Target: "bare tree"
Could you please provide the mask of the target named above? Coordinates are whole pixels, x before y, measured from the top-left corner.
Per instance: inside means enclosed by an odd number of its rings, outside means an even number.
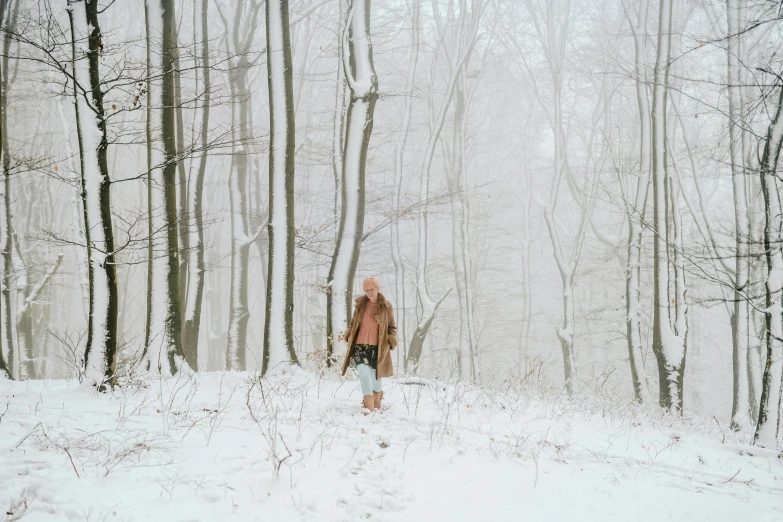
[[[146,0],[148,35],[148,46],[152,46],[152,38],[160,36],[160,65],[151,68],[162,81],[157,93],[153,87],[156,82],[150,82],[150,103],[154,98],[153,93],[159,96],[159,108],[153,113],[159,116],[152,127],[152,132],[161,134],[152,141],[151,151],[152,155],[150,213],[154,243],[150,282],[150,316],[149,339],[146,347],[146,360],[149,368],[164,375],[174,375],[183,368],[184,358],[181,339],[181,329],[179,260],[177,202],[177,164],[174,62],[177,51],[174,5],[174,0]],[[155,149],[157,145],[162,145],[162,154]]]
[[[780,233],[783,228],[783,208],[780,201],[780,189],[777,168],[783,141],[783,84],[778,77],[778,95],[773,107],[774,115],[767,131],[761,160],[759,165],[764,203],[765,222],[764,231],[764,250],[766,259],[765,304],[766,329],[765,348],[765,360],[757,427],[754,436],[754,444],[775,449],[780,428],[780,407],[783,388],[781,380],[783,376],[783,314],[780,309],[783,304],[783,240]]]
[[[0,373],[12,378],[14,377],[15,349],[13,338],[11,307],[12,254],[13,246],[12,235],[11,208],[10,161],[8,133],[8,93],[9,79],[8,54],[11,42],[11,34],[15,29],[16,18],[18,11],[18,1],[12,10],[10,0],[0,0],[0,26],[4,28],[3,49],[3,56],[0,65],[0,129],[0,155],[2,163],[4,216],[0,223],[0,240],[2,240],[3,274],[0,286],[0,306],[3,310],[2,331],[5,351],[7,350],[8,358],[7,363],[3,355],[3,347],[0,345]]]
[[[403,111],[403,125],[402,136],[395,146],[395,190],[393,196],[393,207],[399,216],[403,213],[401,198],[404,177],[404,168],[405,150],[410,129],[414,102],[414,90],[417,64],[419,59],[420,37],[420,0],[414,0],[411,6],[411,29],[412,41],[411,58],[409,62],[406,90],[407,94]],[[400,219],[395,219],[390,229],[392,242],[391,247],[392,260],[395,267],[395,296],[397,301],[399,338],[400,340],[397,357],[403,359],[403,369],[407,371],[408,356],[407,358],[406,301],[405,265],[400,254],[402,246],[400,231]]]
[[[17,280],[16,285],[17,300],[15,314],[15,323],[19,353],[19,361],[18,376],[20,380],[35,379],[39,378],[36,368],[36,359],[33,330],[33,307],[38,297],[48,284],[61,265],[63,254],[59,254],[56,261],[37,284],[29,283],[30,277],[28,267],[23,258],[17,235],[14,233],[14,251],[13,262]]]
[[[99,69],[102,38],[98,16],[97,2],[87,2],[83,0],[68,0],[72,37],[72,59],[74,74],[73,78],[78,140],[81,160],[81,182],[87,250],[90,307],[87,345],[84,358],[86,378],[101,390],[108,384],[114,385],[116,381],[117,323],[118,303],[111,205],[111,187],[107,162],[107,124],[103,101],[103,88]]]
[[[270,118],[269,191],[269,260],[262,374],[282,363],[298,363],[293,340],[294,226],[294,183],[295,127],[292,68],[288,5],[288,0],[266,0],[267,56]]]
[[[327,330],[328,356],[331,361],[338,338],[346,328],[352,309],[353,282],[360,252],[365,212],[365,173],[367,153],[373,126],[373,116],[378,94],[378,80],[374,69],[372,45],[370,34],[370,0],[351,0],[346,29],[343,35],[343,64],[345,77],[350,91],[350,103],[348,107],[342,160],[341,209],[339,232],[327,281]]]
[[[438,309],[449,293],[451,288],[434,301],[431,297],[427,288],[428,238],[428,207],[430,175],[434,156],[457,85],[468,60],[479,39],[479,24],[484,7],[484,1],[474,0],[468,10],[467,2],[460,2],[459,14],[456,20],[451,19],[451,15],[457,16],[453,9],[449,9],[449,17],[447,21],[456,25],[452,48],[444,47],[448,64],[448,73],[445,94],[432,122],[422,164],[419,191],[419,199],[423,204],[423,210],[419,218],[419,231],[416,287],[421,309],[421,315],[411,338],[407,360],[409,366],[418,366],[423,349],[423,345]],[[445,38],[447,29],[444,21],[440,19],[437,2],[433,2],[433,11],[441,38]],[[454,275],[463,283],[469,275],[462,260],[462,252],[457,257],[464,276]],[[470,354],[466,362],[458,352],[457,356],[459,363],[470,362],[469,368],[476,369],[475,353]],[[462,293],[459,306],[464,307],[464,298],[468,293]],[[457,221],[460,219],[460,209],[456,208]],[[457,239],[461,237],[462,231],[457,231]],[[468,245],[464,241],[459,247]],[[475,371],[471,371],[471,376],[475,376]],[[438,60],[437,52],[433,59]]]
[[[568,162],[566,129],[563,111],[563,88],[566,45],[569,27],[573,22],[570,1],[560,3],[549,0],[545,5],[543,14],[539,15],[535,6],[530,2],[526,3],[527,10],[534,19],[535,35],[546,57],[547,68],[551,79],[552,113],[549,120],[554,140],[553,178],[548,201],[542,204],[544,208],[544,218],[561,281],[563,300],[563,317],[562,326],[557,326],[556,331],[563,355],[564,385],[569,395],[577,391],[578,362],[577,351],[574,340],[575,332],[575,299],[574,290],[576,274],[595,203],[598,187],[597,178],[599,171],[598,165],[591,165],[593,145],[597,135],[601,118],[605,114],[608,103],[606,80],[602,82],[601,93],[593,113],[587,146],[586,173],[594,173],[584,178],[583,198],[574,190],[575,180],[568,180],[573,195],[580,207],[579,221],[569,256],[561,241],[562,229],[555,216],[560,188],[564,175],[570,176]],[[528,65],[523,61],[527,78],[540,104],[546,107],[536,83],[535,75]]]
[[[203,205],[203,190],[208,158],[208,138],[211,101],[211,81],[208,14],[209,0],[201,0],[198,16],[201,39],[201,64],[203,91],[201,123],[200,131],[202,152],[194,178],[189,181],[187,187],[188,202],[187,207],[194,223],[188,229],[188,241],[187,286],[184,315],[183,332],[183,349],[186,360],[192,369],[198,370],[198,346],[204,289],[205,259]]]
[[[453,25],[451,38],[453,49],[449,49],[449,45],[443,45],[446,52],[464,56],[464,62],[456,73],[457,79],[454,90],[454,105],[452,139],[451,164],[446,176],[448,189],[451,194],[452,238],[452,260],[460,312],[460,346],[457,356],[460,377],[470,376],[470,380],[475,380],[479,370],[479,356],[474,313],[474,294],[472,280],[473,273],[468,210],[468,200],[465,190],[466,164],[467,91],[468,87],[466,73],[477,40],[478,18],[483,7],[482,2],[471,2],[472,18],[467,11],[467,0],[460,2],[460,12],[458,20],[451,20],[450,11],[445,22],[441,21],[436,1],[433,5],[436,22],[444,40],[449,29],[442,25]],[[467,354],[463,353],[463,338],[467,343]],[[463,329],[468,334],[463,336]]]
[[[653,223],[654,245],[654,290],[653,349],[658,363],[659,381],[659,400],[661,407],[674,411],[680,411],[682,407],[687,332],[684,272],[677,258],[681,249],[681,231],[677,218],[676,190],[671,182],[667,167],[668,149],[666,134],[666,120],[672,20],[672,0],[661,0],[659,11],[659,23],[654,76],[652,114],[652,175],[654,216]]]
[[[248,75],[251,65],[257,62],[258,58],[252,59],[250,54],[263,2],[254,0],[248,3],[243,2],[236,5],[231,29],[234,59],[229,77],[232,97],[237,100],[232,109],[232,129],[237,128],[238,139],[233,140],[232,168],[229,178],[231,225],[231,270],[228,331],[226,353],[226,368],[239,371],[246,369],[247,327],[249,318],[248,297],[248,265],[250,248],[261,230],[251,236],[249,229],[249,189],[251,136],[252,130],[252,97]],[[221,14],[228,31],[228,22],[221,10]]]
[[[636,98],[640,124],[640,138],[639,175],[632,207],[626,200],[626,211],[630,217],[628,230],[626,276],[626,335],[634,396],[637,401],[642,402],[650,398],[643,362],[643,352],[639,308],[640,304],[641,256],[643,225],[646,211],[649,188],[651,160],[651,129],[647,71],[645,60],[647,56],[647,21],[649,10],[649,0],[641,0],[634,14],[625,1],[623,7],[634,41],[634,69]]]

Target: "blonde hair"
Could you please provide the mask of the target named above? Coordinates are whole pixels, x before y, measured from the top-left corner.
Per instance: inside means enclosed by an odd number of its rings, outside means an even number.
[[[375,285],[375,286],[380,293],[381,287],[381,286],[378,280],[374,277],[368,277],[364,279],[362,286],[363,290],[366,291],[369,284]]]

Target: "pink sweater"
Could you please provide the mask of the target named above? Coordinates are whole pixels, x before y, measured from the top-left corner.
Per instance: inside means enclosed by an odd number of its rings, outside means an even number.
[[[357,336],[356,344],[378,345],[378,324],[373,314],[378,303],[373,303],[368,301],[365,308],[359,332]]]

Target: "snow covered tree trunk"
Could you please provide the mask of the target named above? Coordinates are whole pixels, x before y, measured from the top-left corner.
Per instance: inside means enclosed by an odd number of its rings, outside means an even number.
[[[595,202],[600,165],[591,166],[593,145],[598,131],[601,117],[606,113],[609,96],[606,92],[606,81],[602,82],[603,96],[599,99],[593,114],[593,124],[590,130],[590,137],[586,145],[587,155],[585,173],[584,190],[576,190],[575,180],[568,178],[571,194],[581,208],[580,222],[574,238],[572,253],[568,258],[563,249],[555,213],[559,195],[559,190],[566,168],[567,142],[563,114],[563,64],[565,60],[566,46],[572,15],[569,2],[556,2],[549,0],[544,8],[542,23],[535,24],[537,38],[545,55],[551,82],[552,104],[552,113],[549,120],[553,136],[553,173],[549,199],[544,205],[544,218],[561,282],[563,301],[563,323],[556,327],[556,333],[561,345],[564,365],[564,387],[569,395],[577,392],[578,356],[574,340],[575,326],[575,311],[574,292],[575,276]],[[533,4],[527,3],[527,8],[533,18],[540,18]],[[546,111],[550,107],[539,98],[539,102]],[[535,89],[536,76],[531,75],[530,80]],[[593,179],[587,176],[593,172]]]
[[[652,112],[652,173],[654,217],[653,222],[654,247],[653,350],[657,360],[659,376],[659,400],[661,407],[674,411],[681,411],[686,351],[684,313],[685,303],[677,301],[684,295],[684,288],[673,283],[680,283],[678,275],[673,276],[669,266],[677,261],[671,257],[674,236],[669,223],[671,204],[669,176],[667,167],[668,147],[666,136],[667,91],[671,40],[672,0],[661,0],[659,11],[659,24],[654,76]]]
[[[754,438],[754,444],[775,449],[780,429],[781,381],[783,377],[783,247],[781,235],[783,228],[783,207],[780,200],[780,184],[776,172],[783,139],[783,85],[780,85],[775,110],[775,115],[768,129],[760,165],[761,185],[764,201],[765,220],[764,233],[764,245],[767,273],[766,272],[765,313],[766,317],[765,358],[758,421]]]
[[[393,197],[393,207],[398,215],[392,224],[391,229],[392,242],[391,247],[392,258],[395,268],[395,302],[397,313],[398,337],[399,341],[397,350],[398,364],[401,357],[403,371],[407,371],[408,353],[405,305],[406,301],[405,266],[404,261],[400,253],[403,246],[400,233],[400,224],[403,211],[402,206],[402,190],[404,175],[404,153],[409,133],[413,107],[414,83],[419,55],[420,40],[419,36],[420,0],[414,0],[411,6],[412,17],[411,22],[412,46],[407,79],[405,106],[403,112],[403,123],[402,136],[396,145],[395,154],[395,190]]]
[[[456,23],[458,28],[453,37],[454,44],[452,48],[445,47],[450,66],[448,79],[443,99],[436,115],[431,122],[430,134],[425,150],[421,171],[419,194],[419,200],[423,205],[422,212],[419,218],[419,240],[416,285],[421,308],[421,316],[412,335],[407,360],[408,365],[413,366],[415,371],[422,353],[424,341],[438,308],[452,289],[447,290],[437,301],[433,301],[427,288],[427,266],[428,220],[427,216],[429,192],[429,179],[434,155],[459,78],[477,40],[479,21],[482,9],[474,4],[472,10],[469,14],[463,1],[460,5],[459,17]],[[433,12],[441,39],[445,38],[447,29],[441,19],[437,3],[433,2]],[[454,13],[450,8],[449,13],[450,20]]]
[[[428,207],[427,202],[429,195],[429,178],[430,170],[427,168],[422,171],[419,190],[419,201],[423,202],[423,208],[418,220],[418,241],[416,275],[416,285],[417,295],[421,308],[421,315],[411,338],[407,359],[407,367],[416,373],[419,365],[425,339],[435,317],[438,306],[445,296],[436,303],[431,299],[427,286],[428,242]],[[461,364],[460,356],[458,352],[458,363]],[[434,144],[432,137],[429,144]]]
[[[464,71],[459,76],[455,90],[453,127],[452,160],[451,168],[447,174],[447,182],[451,198],[452,230],[452,261],[459,304],[461,326],[466,330],[467,358],[462,353],[463,338],[459,338],[460,348],[458,355],[459,374],[461,378],[469,375],[471,380],[475,380],[478,372],[477,355],[477,346],[473,313],[473,301],[471,287],[471,257],[468,226],[468,219],[465,207],[466,203],[463,184],[464,164],[466,100],[465,91],[465,76]]]
[[[28,290],[29,280],[27,267],[21,256],[17,233],[13,232],[12,260],[13,270],[15,276],[16,308],[15,313],[16,345],[18,351],[17,376],[19,380],[34,379],[34,358],[32,336],[32,324],[30,315],[22,313]]]
[[[641,267],[641,253],[643,224],[649,191],[650,169],[650,110],[648,97],[646,71],[644,64],[646,41],[647,16],[649,4],[648,0],[642,0],[635,18],[626,10],[626,14],[634,40],[635,88],[640,121],[640,169],[633,206],[629,208],[629,223],[627,249],[626,280],[626,335],[635,401],[642,402],[649,399],[649,394],[643,361],[643,352],[639,312]]]
[[[16,316],[15,320],[20,358],[18,375],[20,380],[37,379],[43,376],[36,373],[36,360],[39,359],[34,352],[33,317],[33,305],[43,289],[47,286],[49,282],[61,265],[63,254],[59,254],[55,263],[36,285],[32,285],[29,280],[29,271],[20,253],[18,240],[15,236],[14,270],[17,275],[17,285],[16,289],[17,295]]]
[[[180,310],[184,309],[186,305],[189,252],[189,243],[192,215],[189,207],[188,184],[188,179],[185,162],[183,155],[184,147],[184,120],[183,116],[179,42],[177,25],[175,24],[173,29],[174,33],[174,45],[173,66],[175,71],[174,78],[174,94],[176,138],[177,194],[178,213],[179,274],[179,292]],[[188,364],[194,371],[198,368]],[[184,322],[183,324],[183,336],[184,334]],[[183,354],[185,352],[183,342]]]
[[[74,87],[77,126],[81,163],[81,180],[89,269],[89,314],[87,342],[84,359],[86,379],[102,391],[108,383],[113,386],[116,382],[117,320],[118,302],[111,206],[111,191],[107,160],[107,132],[99,67],[102,36],[99,23],[97,2],[87,2],[83,0],[68,0],[68,10],[72,33],[74,76],[77,83]]]
[[[522,307],[520,315],[521,331],[520,330],[517,375],[520,380],[524,380],[530,370],[530,357],[529,353],[531,328],[533,308],[531,260],[533,242],[530,225],[531,212],[533,207],[533,169],[531,163],[531,153],[534,143],[530,138],[532,113],[532,106],[524,117],[524,125],[520,128],[524,129],[522,150],[524,171],[524,199],[520,198],[521,210],[521,238],[518,238],[520,249],[521,262],[519,268],[515,267],[514,271],[521,285],[522,296]]]
[[[246,369],[247,324],[249,319],[248,296],[248,272],[249,252],[252,241],[248,236],[248,156],[247,151],[250,129],[250,94],[247,84],[247,72],[249,64],[243,55],[238,61],[238,65],[231,78],[233,97],[238,100],[233,107],[233,122],[238,120],[239,146],[235,142],[232,160],[232,168],[229,177],[229,194],[231,221],[231,269],[229,295],[229,323],[227,335],[226,366],[227,370],[242,371]],[[239,30],[240,18],[236,17],[235,30]]]
[[[76,250],[78,268],[79,285],[81,292],[81,305],[86,319],[89,311],[85,308],[89,302],[89,288],[88,265],[86,253],[86,249],[80,248]],[[58,115],[62,128],[64,139],[64,145],[65,151],[68,157],[67,165],[70,172],[78,172],[74,162],[76,155],[73,151],[71,144],[72,131],[65,113],[65,108],[62,101],[58,100],[57,107]],[[81,192],[78,186],[74,186],[73,195],[75,198],[75,204],[70,206],[70,210],[71,218],[76,228],[79,240],[84,242],[84,214],[81,201]]]
[[[370,36],[370,0],[351,0],[346,33],[343,38],[344,72],[350,92],[350,100],[346,120],[345,142],[343,150],[341,196],[342,203],[338,236],[327,281],[327,342],[329,360],[333,358],[335,344],[347,327],[353,304],[353,282],[360,252],[365,210],[365,172],[367,153],[373,126],[373,116],[378,93],[378,80],[374,69],[372,47]]]
[[[2,308],[2,324],[0,328],[3,338],[0,344],[0,374],[13,379],[15,362],[12,323],[11,294],[10,289],[12,273],[12,242],[10,176],[10,159],[8,147],[8,129],[7,106],[8,78],[8,52],[11,41],[10,35],[7,31],[4,35],[4,51],[0,68],[0,134],[0,159],[2,163],[4,219],[0,220],[0,241],[2,241],[3,275],[0,284],[0,308]],[[8,20],[9,0],[0,0],[0,28],[13,23],[13,19]],[[3,355],[4,348],[8,357],[6,361]]]
[[[334,181],[333,219],[336,224],[340,218],[340,206],[342,163],[342,156],[344,141],[345,119],[346,82],[343,61],[344,46],[340,40],[337,46],[337,73],[335,95],[335,107],[333,119],[332,154],[332,169]],[[344,0],[338,0],[338,21],[337,34],[341,35],[344,29],[342,23],[344,19]],[[335,241],[339,230],[335,229]],[[327,360],[327,364],[331,364],[331,360]]]
[[[731,314],[733,356],[733,383],[731,427],[736,430],[749,427],[751,422],[750,371],[748,367],[749,328],[750,314],[747,295],[749,282],[749,232],[747,181],[744,159],[746,137],[741,123],[743,118],[743,88],[742,41],[739,33],[741,20],[745,19],[746,10],[745,5],[741,0],[727,0],[727,19],[728,27],[727,40],[729,123],[729,137],[734,203],[735,231],[735,255],[733,310]]]
[[[188,205],[192,218],[192,225],[188,230],[189,239],[187,287],[183,328],[183,349],[186,361],[193,370],[198,370],[198,348],[201,313],[204,290],[205,259],[203,209],[203,190],[208,154],[208,139],[211,93],[211,81],[209,47],[208,14],[208,0],[201,0],[201,7],[199,15],[201,38],[201,65],[203,73],[203,92],[201,124],[201,141],[202,151],[195,179],[190,180],[187,187]]]
[[[405,280],[405,267],[400,252],[400,245],[399,218],[394,220],[390,228],[391,240],[391,256],[395,271],[395,300],[399,317],[398,322],[398,336],[399,342],[397,352],[397,366],[400,367],[400,358],[402,358],[402,368],[407,368],[405,336],[404,326]],[[396,189],[393,193],[393,207],[398,213],[401,206],[401,189],[403,174],[403,151],[402,144],[398,142],[395,151],[395,185]]]
[[[270,118],[269,191],[269,260],[262,374],[282,363],[298,363],[293,342],[293,295],[294,273],[294,191],[295,127],[292,70],[288,7],[288,0],[266,0],[267,54]]]
[[[155,37],[161,37],[160,60],[159,67],[152,67],[154,74],[162,77],[162,84],[157,91],[149,93],[151,103],[157,96],[160,106],[152,113],[157,116],[152,121],[152,194],[150,208],[154,238],[151,284],[149,343],[147,347],[146,356],[148,368],[154,372],[164,375],[173,375],[188,367],[184,360],[181,339],[181,322],[179,285],[177,192],[175,91],[174,86],[174,60],[177,52],[175,31],[174,0],[147,0],[150,45]],[[160,133],[159,140],[154,133]]]
[[[569,395],[573,394],[577,387],[577,362],[574,344],[574,293],[573,289],[575,265],[566,260],[562,251],[554,216],[557,197],[565,166],[565,149],[562,110],[562,67],[564,47],[560,42],[565,39],[566,27],[561,27],[559,39],[556,34],[554,8],[549,1],[546,8],[547,46],[552,80],[553,105],[554,167],[553,181],[549,201],[544,210],[544,218],[554,251],[554,255],[561,279],[563,302],[563,324],[555,329],[561,347],[564,366],[564,387]]]
[[[153,102],[154,104],[152,77],[154,69],[153,58],[154,27],[158,27],[150,17],[159,15],[159,4],[154,0],[145,0],[145,5],[146,79],[145,83],[146,91],[145,132],[147,171],[146,181],[147,193],[147,281],[145,327],[144,354],[146,358],[150,346],[153,308],[152,295],[153,275],[155,263],[155,227],[154,208],[155,192],[153,174],[154,161],[161,158],[160,152],[155,149],[155,144],[153,140]],[[147,366],[151,365],[148,359]]]
[[[239,3],[234,7],[232,27],[228,27],[228,20],[221,14],[231,37],[227,40],[234,48],[230,51],[235,57],[231,62],[229,81],[233,101],[231,117],[232,125],[232,154],[230,174],[228,178],[229,190],[231,234],[231,267],[229,283],[229,310],[225,354],[226,369],[240,371],[246,370],[247,329],[249,317],[248,294],[248,278],[249,250],[258,235],[249,236],[249,188],[250,168],[249,153],[252,129],[252,92],[248,83],[248,73],[252,64],[248,52],[252,45],[261,8],[263,3],[254,0],[247,3]],[[236,137],[234,129],[239,133]]]

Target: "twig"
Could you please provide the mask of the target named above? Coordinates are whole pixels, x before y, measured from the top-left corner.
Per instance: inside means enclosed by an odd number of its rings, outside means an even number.
[[[41,423],[38,423],[33,429],[18,442],[15,446],[15,448],[19,448],[20,445],[41,426]]]
[[[714,419],[719,428],[720,431],[722,435],[722,444],[725,443],[725,434],[718,419],[714,416],[713,417]]]
[[[732,477],[727,480],[721,483],[724,484],[725,484],[732,481],[740,472],[741,471],[741,467]]]
[[[74,463],[71,455],[67,447],[63,447],[64,450],[68,456],[74,470],[74,471],[79,479],[80,479],[80,477]]]

